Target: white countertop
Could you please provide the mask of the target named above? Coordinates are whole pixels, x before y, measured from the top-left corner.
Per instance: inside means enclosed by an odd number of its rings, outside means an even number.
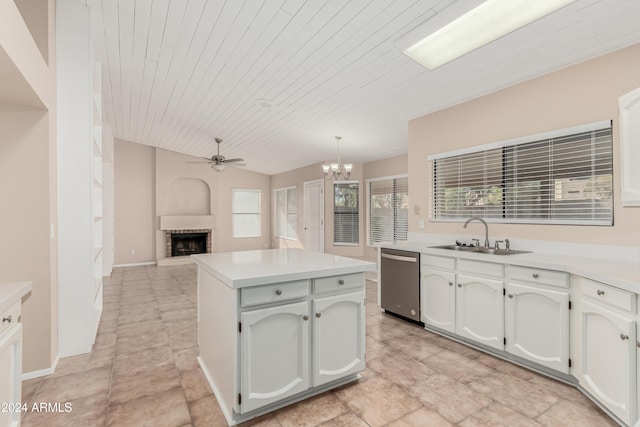
[[[192,255],[191,257],[197,265],[207,271],[232,288],[237,288],[321,277],[369,271],[375,271],[376,267],[375,263],[340,256],[294,248],[259,250],[215,253]]]
[[[380,244],[381,247],[418,252],[435,255],[477,260],[482,261],[563,271],[605,283],[632,292],[640,294],[640,263],[632,261],[621,261],[589,257],[565,255],[536,252],[511,255],[495,255],[431,248],[426,242],[401,241]]]
[[[0,314],[11,307],[25,295],[31,291],[32,287],[32,282],[13,282],[9,283],[0,283]]]

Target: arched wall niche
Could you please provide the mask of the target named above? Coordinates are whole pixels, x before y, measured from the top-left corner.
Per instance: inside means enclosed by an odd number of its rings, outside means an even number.
[[[167,215],[211,215],[211,190],[208,184],[204,180],[196,178],[177,178],[170,183],[167,196]]]

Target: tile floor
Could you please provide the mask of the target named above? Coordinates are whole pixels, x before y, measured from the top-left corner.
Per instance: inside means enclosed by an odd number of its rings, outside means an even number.
[[[197,362],[196,311],[196,270],[194,265],[164,267],[147,266],[116,269],[104,285],[104,309],[94,349],[91,353],[60,360],[54,375],[23,382],[23,399],[30,408],[33,402],[70,402],[73,410],[67,413],[29,412],[24,415],[23,426],[161,426],[226,426],[224,418]],[[613,422],[577,390],[383,314],[374,302],[367,305],[367,368],[361,380],[269,414],[246,424],[264,426],[462,426],[616,426]],[[367,301],[376,301],[376,284],[367,282]]]

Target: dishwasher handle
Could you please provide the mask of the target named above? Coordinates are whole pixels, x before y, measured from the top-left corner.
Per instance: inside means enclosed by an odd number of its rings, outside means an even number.
[[[381,255],[382,258],[392,259],[393,260],[407,262],[417,262],[417,258],[404,256],[394,255],[383,253]]]

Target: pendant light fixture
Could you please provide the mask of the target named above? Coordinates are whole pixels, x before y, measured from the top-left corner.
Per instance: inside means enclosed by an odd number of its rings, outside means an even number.
[[[353,165],[350,163],[342,163],[340,156],[340,142],[342,138],[341,136],[335,136],[337,143],[338,148],[337,155],[337,163],[326,163],[322,165],[323,172],[326,179],[339,180],[342,176],[342,179],[349,179],[352,169]]]

